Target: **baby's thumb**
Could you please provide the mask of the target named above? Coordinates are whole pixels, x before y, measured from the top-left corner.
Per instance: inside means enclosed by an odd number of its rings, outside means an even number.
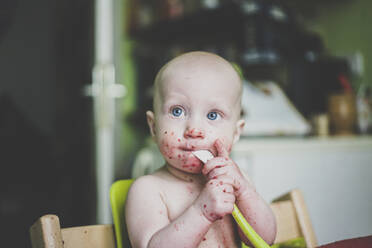
[[[217,156],[220,157],[228,157],[229,155],[228,151],[227,150],[224,146],[220,139],[217,139],[214,144],[215,147],[217,151]]]

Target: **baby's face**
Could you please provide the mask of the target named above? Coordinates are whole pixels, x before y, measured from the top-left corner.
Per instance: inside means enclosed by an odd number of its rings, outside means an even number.
[[[215,156],[217,152],[214,146],[215,139],[220,139],[229,153],[233,143],[238,139],[244,124],[243,120],[239,120],[240,112],[240,95],[241,85],[239,77],[231,67],[217,62],[214,64],[213,58],[210,64],[200,64],[171,66],[165,70],[159,80],[155,95],[154,109],[154,113],[149,111],[147,115],[153,136],[158,145],[161,152],[169,165],[190,173],[200,173],[203,164],[192,154],[192,151],[204,149],[211,151]]]

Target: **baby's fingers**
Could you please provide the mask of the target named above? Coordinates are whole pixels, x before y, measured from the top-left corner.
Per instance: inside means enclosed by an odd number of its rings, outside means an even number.
[[[225,166],[227,163],[226,159],[221,157],[215,157],[207,162],[203,167],[202,172],[204,175],[208,175],[210,171],[216,168],[220,168]]]
[[[224,184],[221,188],[222,192],[228,194],[232,194],[233,197],[234,195],[234,188],[229,184]]]
[[[220,189],[225,193],[234,193],[234,184],[233,186],[234,181],[233,178],[230,177],[225,175],[223,175],[209,181],[208,184],[210,184],[210,185]]]
[[[207,176],[208,180],[215,179],[224,175],[227,175],[228,173],[228,168],[224,167],[219,167],[221,168],[215,168],[208,173]]]

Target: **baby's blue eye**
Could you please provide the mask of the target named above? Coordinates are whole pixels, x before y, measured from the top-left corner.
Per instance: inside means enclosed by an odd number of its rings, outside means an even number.
[[[182,115],[183,111],[181,108],[177,107],[176,107],[172,109],[172,115],[176,117],[178,117]]]
[[[216,112],[210,112],[207,114],[207,118],[211,120],[216,120],[218,116],[218,113]]]

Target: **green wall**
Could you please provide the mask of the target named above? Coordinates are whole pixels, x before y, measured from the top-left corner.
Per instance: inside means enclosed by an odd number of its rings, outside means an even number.
[[[317,6],[315,15],[310,20],[306,20],[306,24],[310,29],[315,31],[322,36],[329,54],[337,56],[349,55],[359,51],[363,55],[364,65],[364,70],[362,78],[354,79],[353,85],[357,87],[361,82],[372,83],[372,73],[371,69],[372,63],[372,50],[371,46],[372,42],[372,34],[371,30],[372,22],[372,16],[371,12],[372,8],[372,0],[344,0],[342,1],[324,1]]]

